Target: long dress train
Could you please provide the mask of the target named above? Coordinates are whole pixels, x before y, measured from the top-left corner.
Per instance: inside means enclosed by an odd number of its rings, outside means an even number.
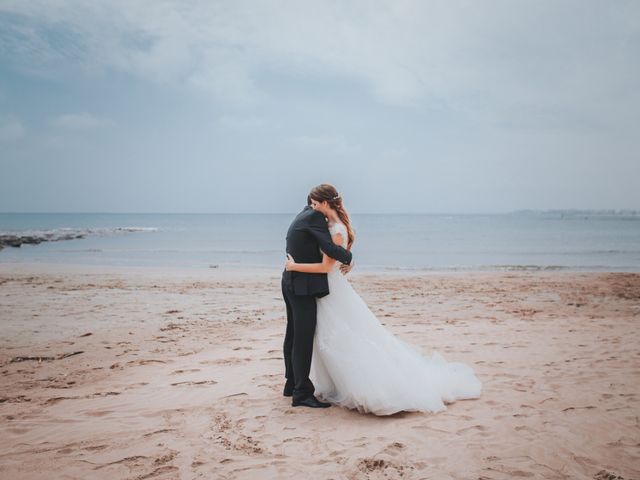
[[[445,361],[442,355],[434,351],[427,357],[416,347],[397,338],[381,324],[339,269],[337,264],[328,274],[330,294],[317,300],[317,321],[310,377],[315,386],[316,395],[334,404],[378,415],[387,415],[402,411],[418,411],[435,412],[446,410],[445,403],[480,397],[482,386],[472,368],[462,363]],[[346,244],[346,226],[337,222],[330,229],[332,234],[341,233]]]

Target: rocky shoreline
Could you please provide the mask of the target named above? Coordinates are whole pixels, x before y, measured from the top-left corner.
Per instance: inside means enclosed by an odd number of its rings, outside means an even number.
[[[6,247],[11,247],[18,248],[23,245],[34,244],[39,244],[45,242],[71,240],[84,238],[88,236],[133,232],[157,231],[157,228],[137,227],[118,227],[114,228],[97,228],[93,229],[89,228],[80,229],[68,228],[59,229],[44,231],[38,231],[18,233],[0,233],[0,250]]]
[[[70,233],[68,234],[55,236],[54,234],[36,235],[22,235],[16,234],[0,235],[0,250],[6,247],[13,247],[18,248],[25,244],[38,244],[49,241],[58,241],[84,238],[88,234],[78,233]]]

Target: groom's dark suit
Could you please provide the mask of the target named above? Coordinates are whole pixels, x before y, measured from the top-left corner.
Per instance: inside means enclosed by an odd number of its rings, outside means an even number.
[[[292,272],[284,270],[282,278],[282,290],[287,312],[287,326],[284,346],[285,374],[288,386],[293,388],[293,400],[298,401],[313,395],[315,388],[309,377],[313,347],[313,341],[316,325],[316,298],[329,294],[327,275],[323,273],[312,273]],[[344,264],[349,264],[353,258],[351,252],[333,243],[324,215],[308,206],[298,214],[289,227],[286,239],[286,250],[297,263],[322,263],[322,252]]]

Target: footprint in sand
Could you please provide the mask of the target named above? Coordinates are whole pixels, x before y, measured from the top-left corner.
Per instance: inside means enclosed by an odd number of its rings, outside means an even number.
[[[583,409],[594,409],[597,407],[593,406],[589,405],[590,406],[572,407],[574,406],[567,407],[562,410],[564,412],[572,410]]]
[[[171,386],[188,385],[214,385],[218,383],[217,381],[213,380],[203,380],[201,381],[187,381],[171,383]]]
[[[486,432],[487,428],[485,426],[481,425],[474,425],[472,426],[466,427],[458,430],[457,432],[456,430],[456,434],[459,435],[468,430],[472,430],[474,429],[480,431],[483,437],[488,435]]]
[[[294,436],[296,437],[285,438],[283,441],[283,443],[292,442],[297,442],[306,441],[307,439],[306,437]]]
[[[162,429],[160,430],[159,430],[147,433],[142,436],[147,437],[154,435],[163,433],[167,433],[175,431],[175,429]]]
[[[108,447],[108,445],[103,444],[101,445],[97,445],[84,447],[83,450],[93,451],[97,451],[102,450]]]
[[[139,360],[133,360],[126,363],[128,364],[147,365],[157,363],[162,364],[166,364],[167,362],[162,360],[152,359],[141,359]]]
[[[74,396],[72,397],[53,397],[48,399],[43,403],[46,405],[52,405],[57,403],[63,400],[72,399],[77,399],[82,397]]]
[[[107,415],[111,413],[113,413],[113,411],[107,410],[103,410],[101,411],[97,411],[87,412],[84,414],[85,416],[96,417],[102,417]]]
[[[189,373],[198,372],[201,370],[199,369],[179,369],[172,372],[170,373],[172,374],[176,374]]]
[[[522,430],[528,431],[532,433],[537,433],[537,430],[534,429],[525,425],[519,425],[515,427],[516,432],[517,431],[524,431]]]
[[[384,453],[389,455],[392,456],[396,456],[400,454],[406,447],[406,445],[400,442],[395,442],[388,444],[383,450]]]
[[[139,462],[148,458],[149,457],[137,455],[139,456],[133,456],[127,457],[111,462],[99,465],[93,469],[96,470],[112,465],[120,464],[122,463],[128,465],[139,465]]]
[[[487,470],[495,471],[509,475],[508,476],[508,478],[517,477],[534,477],[535,475],[534,473],[521,470],[513,469],[509,469],[507,468],[503,469],[491,468],[487,468]]]

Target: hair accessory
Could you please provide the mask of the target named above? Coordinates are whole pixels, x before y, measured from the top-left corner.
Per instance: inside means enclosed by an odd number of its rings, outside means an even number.
[[[333,200],[334,200],[334,201],[339,199],[341,198],[339,194],[335,196],[331,199]]]

